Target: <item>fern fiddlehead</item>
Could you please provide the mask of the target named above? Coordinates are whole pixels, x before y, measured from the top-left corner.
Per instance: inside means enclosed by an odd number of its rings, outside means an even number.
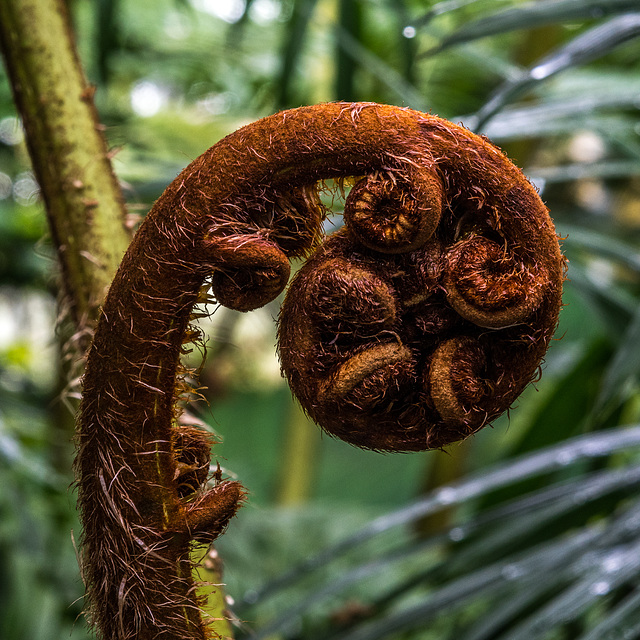
[[[190,340],[189,318],[206,285],[217,302],[245,312],[277,298],[289,280],[289,259],[312,256],[293,279],[282,308],[279,326],[279,349],[283,371],[305,410],[327,431],[356,445],[377,450],[419,450],[437,448],[472,434],[507,409],[536,373],[556,327],[565,265],[548,212],[525,177],[489,142],[439,118],[406,109],[370,104],[335,103],[287,111],[253,123],[219,142],[188,166],[158,200],[138,232],[111,286],[87,361],[80,421],[77,467],[80,509],[84,527],[83,568],[94,621],[105,639],[206,638],[188,558],[192,540],[212,540],[222,532],[245,495],[239,482],[223,481],[206,485],[210,443],[203,431],[177,423],[182,344]],[[320,245],[324,209],[318,195],[318,181],[348,176],[359,178],[345,201],[345,226]]]

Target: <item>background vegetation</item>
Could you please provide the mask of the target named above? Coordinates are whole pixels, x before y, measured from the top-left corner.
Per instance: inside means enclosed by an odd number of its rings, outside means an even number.
[[[276,306],[243,316],[219,308],[207,322],[209,359],[201,377],[210,403],[193,408],[224,440],[214,455],[251,490],[251,498],[219,545],[241,638],[255,630],[259,638],[592,639],[640,637],[640,248],[640,14],[635,0],[446,0],[438,3],[425,0],[74,0],[71,4],[83,63],[97,88],[96,99],[131,216],[141,216],[182,167],[225,134],[277,109],[336,99],[387,102],[427,110],[486,134],[526,170],[551,210],[570,263],[558,343],[551,347],[542,379],[527,390],[512,412],[471,440],[442,452],[394,456],[366,453],[321,436],[292,403],[273,352]],[[6,77],[0,75],[0,638],[87,638],[80,613],[82,591],[70,532],[78,530],[71,488],[71,397],[65,392],[62,351],[56,336],[56,269],[42,208]]]

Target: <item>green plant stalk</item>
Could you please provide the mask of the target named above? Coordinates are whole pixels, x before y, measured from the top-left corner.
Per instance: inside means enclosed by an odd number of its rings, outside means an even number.
[[[278,479],[277,504],[286,507],[302,504],[310,498],[315,475],[318,465],[318,458],[317,445],[319,441],[317,432],[310,427],[313,423],[304,413],[299,405],[292,401],[287,417],[285,428],[286,433],[282,450],[282,462]]]
[[[58,251],[66,300],[81,351],[86,348],[103,298],[130,240],[130,235],[125,225],[125,210],[122,195],[111,165],[110,156],[93,101],[94,89],[86,80],[77,54],[66,5],[62,0],[4,0],[0,5],[0,44],[17,106],[23,123],[34,172],[44,198],[53,241]]]
[[[233,629],[230,621],[223,580],[223,565],[215,547],[210,545],[203,560],[203,548],[196,546],[191,556],[195,564],[194,574],[197,580],[203,584],[198,591],[204,597],[203,604],[203,610],[206,614],[214,638],[216,634],[222,640],[232,640],[234,636]]]
[[[355,90],[355,79],[359,64],[344,47],[341,41],[342,34],[349,36],[357,43],[361,43],[362,33],[362,7],[359,0],[341,0],[338,4],[337,44],[336,57],[336,68],[335,91],[337,100],[354,100],[357,94]]]
[[[58,253],[62,274],[64,304],[72,322],[73,344],[80,357],[88,346],[101,304],[130,240],[130,234],[125,224],[125,208],[122,194],[111,164],[110,155],[93,101],[94,88],[87,82],[77,52],[66,5],[62,0],[3,0],[0,4],[0,45],[16,103],[24,127],[32,165],[44,199],[53,241]],[[224,609],[224,591],[218,587],[208,594],[209,615],[215,620]],[[212,631],[226,637],[233,636],[225,619],[211,623]]]

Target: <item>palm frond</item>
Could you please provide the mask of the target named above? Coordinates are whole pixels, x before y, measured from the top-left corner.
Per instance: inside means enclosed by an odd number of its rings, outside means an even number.
[[[569,21],[594,19],[616,14],[630,12],[637,8],[637,3],[633,0],[538,0],[494,12],[467,23],[443,39],[441,43],[429,53],[438,53],[453,46],[483,38],[511,31],[532,28]],[[423,26],[437,16],[454,11],[469,4],[469,2],[443,2],[439,3],[429,12],[416,22]]]
[[[588,30],[545,56],[529,69],[523,72],[519,77],[509,80],[496,90],[475,115],[471,128],[481,130],[490,119],[516,97],[563,71],[576,67],[608,54],[621,45],[640,36],[640,13],[627,13],[613,18]]]
[[[435,623],[444,611],[450,613],[472,606],[481,612],[464,628],[468,638],[541,638],[549,629],[579,618],[607,596],[616,593],[632,580],[640,580],[640,503],[635,496],[640,485],[640,468],[636,454],[622,466],[600,469],[601,463],[629,453],[640,445],[640,424],[576,437],[566,442],[531,453],[439,489],[411,505],[375,519],[353,535],[315,555],[285,575],[251,593],[239,613],[245,619],[271,598],[286,592],[292,604],[256,631],[259,640],[299,627],[300,620],[328,602],[339,602],[345,591],[364,590],[370,599],[371,619],[342,630],[325,624],[322,637],[338,640],[371,640],[391,637]],[[496,502],[483,511],[425,539],[410,533],[423,516],[454,506],[462,507],[535,479],[541,488]],[[365,546],[374,543],[384,550],[368,561],[358,560]],[[355,566],[344,566],[355,551]],[[308,591],[309,578],[318,578]],[[493,635],[499,626],[505,635]]]

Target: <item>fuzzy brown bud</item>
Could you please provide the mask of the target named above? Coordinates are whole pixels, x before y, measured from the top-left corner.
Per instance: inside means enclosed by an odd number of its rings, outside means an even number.
[[[178,402],[186,391],[180,353],[197,332],[190,329],[193,305],[203,299],[203,283],[210,284],[215,301],[243,311],[265,305],[282,291],[289,275],[288,259],[312,256],[291,283],[280,316],[279,348],[283,371],[305,410],[327,431],[361,447],[383,450],[419,450],[440,447],[475,432],[508,408],[535,374],[556,328],[565,266],[548,212],[522,173],[493,144],[446,120],[407,109],[367,103],[335,103],[290,110],[255,122],[226,137],[192,162],[164,192],[139,228],[110,288],[87,361],[79,423],[77,469],[80,511],[83,524],[82,563],[93,619],[104,640],[175,638],[205,640],[209,635],[201,616],[188,556],[193,540],[212,540],[224,530],[245,496],[241,486],[213,475],[214,487],[207,483],[210,444],[205,434],[178,421]],[[319,197],[319,180],[360,178],[345,201],[346,226],[320,246],[325,211]]]

